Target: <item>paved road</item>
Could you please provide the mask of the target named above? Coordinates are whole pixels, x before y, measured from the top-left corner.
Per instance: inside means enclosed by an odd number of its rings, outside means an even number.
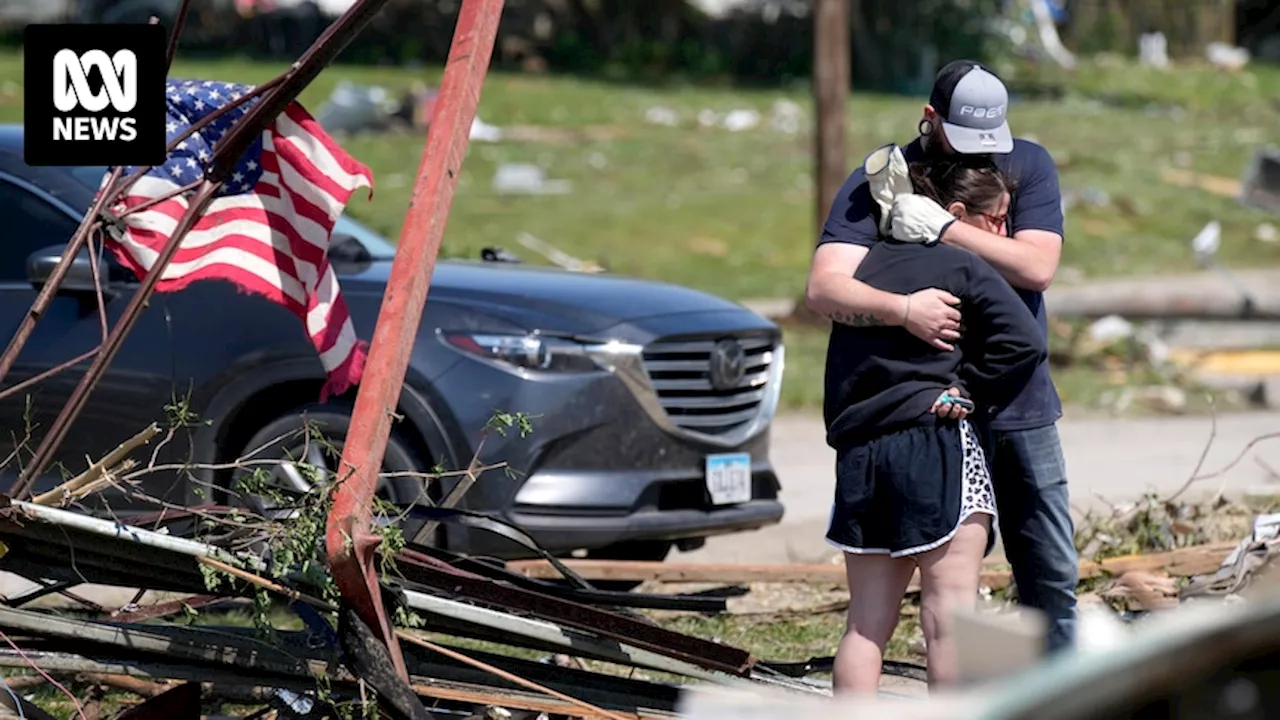
[[[1105,507],[1105,502],[1137,498],[1151,489],[1167,495],[1180,487],[1190,476],[1209,437],[1211,421],[1208,416],[1137,419],[1064,419],[1059,426],[1067,459],[1073,505],[1079,510]],[[786,515],[780,525],[750,533],[711,539],[702,550],[671,556],[679,561],[780,563],[828,561],[834,554],[823,541],[832,494],[834,453],[823,442],[823,426],[818,415],[791,415],[779,417],[774,423],[772,458],[781,478]],[[1280,439],[1259,442],[1243,459],[1220,476],[1196,483],[1187,494],[1211,494],[1223,488],[1230,494],[1273,491],[1280,495],[1280,480],[1273,480],[1258,460],[1280,470]],[[1253,438],[1268,433],[1280,433],[1280,412],[1258,412],[1218,417],[1216,436],[1200,474],[1216,472],[1237,458]]]

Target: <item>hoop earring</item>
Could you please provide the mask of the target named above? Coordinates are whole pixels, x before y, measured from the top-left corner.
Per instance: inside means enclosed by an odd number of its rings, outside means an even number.
[[[927,119],[922,119],[918,126],[918,131],[921,136],[926,136],[931,134],[934,130],[934,126],[932,122]]]

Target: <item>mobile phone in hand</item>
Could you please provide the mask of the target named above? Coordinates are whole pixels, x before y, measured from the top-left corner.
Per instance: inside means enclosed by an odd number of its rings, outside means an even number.
[[[958,396],[950,396],[949,404],[957,406],[969,412],[973,412],[976,406],[971,399]]]

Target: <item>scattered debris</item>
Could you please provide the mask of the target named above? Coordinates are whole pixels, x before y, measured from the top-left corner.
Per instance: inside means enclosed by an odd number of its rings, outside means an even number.
[[[1158,386],[1126,387],[1105,394],[1101,402],[1115,414],[1123,413],[1135,404],[1139,404],[1151,410],[1169,414],[1180,414],[1187,409],[1187,393],[1177,386],[1162,385]]]
[[[1100,347],[1107,347],[1117,342],[1131,338],[1135,333],[1134,325],[1118,315],[1108,315],[1090,324],[1087,333],[1089,341]]]
[[[760,111],[752,108],[737,108],[723,113],[709,108],[704,108],[696,113],[695,118],[698,125],[704,128],[718,128],[734,132],[740,132],[757,128],[763,123],[764,117]],[[770,107],[768,125],[774,131],[790,135],[799,133],[802,127],[804,112],[799,104],[785,98],[776,100]],[[680,113],[672,108],[656,106],[645,111],[645,120],[651,124],[669,127],[677,127],[681,124]]]
[[[1280,148],[1272,147],[1266,147],[1257,149],[1246,172],[1242,190],[1240,196],[1243,203],[1261,210],[1274,213],[1280,212]]]
[[[1161,181],[1167,184],[1178,187],[1198,189],[1219,196],[1231,198],[1240,197],[1242,185],[1239,180],[1220,176],[1194,172],[1186,169],[1172,168],[1166,168],[1161,173]]]
[[[664,107],[651,107],[646,111],[645,116],[646,121],[653,124],[674,127],[679,124],[679,117],[676,111],[670,108]]]
[[[493,191],[504,194],[545,195],[559,195],[571,192],[572,185],[570,181],[565,179],[548,179],[543,169],[537,165],[527,164],[503,163],[496,169],[492,182]]]
[[[1192,249],[1199,263],[1203,265],[1208,263],[1221,247],[1221,224],[1216,220],[1211,220],[1194,236],[1191,242]]]
[[[1250,61],[1250,53],[1246,48],[1230,45],[1220,42],[1211,42],[1206,47],[1206,58],[1208,62],[1218,68],[1232,72],[1238,72],[1248,65]]]
[[[1269,243],[1275,243],[1280,241],[1280,232],[1274,224],[1264,222],[1258,225],[1255,229],[1254,238],[1260,242]]]
[[[1140,610],[1150,611],[1169,608],[1178,605],[1179,590],[1177,582],[1166,574],[1137,571],[1130,571],[1119,576],[1110,587],[1100,591],[1099,596],[1114,606],[1120,606],[1129,611]]]
[[[1139,61],[1142,66],[1160,69],[1168,69],[1171,65],[1167,49],[1167,39],[1162,32],[1140,34],[1139,41]]]
[[[831,564],[806,564],[768,565],[582,560],[566,560],[562,563],[587,580],[621,580],[672,583],[708,582],[750,586],[756,583],[799,583],[843,587],[846,582],[844,567]],[[1135,570],[1162,571],[1172,575],[1185,576],[1206,572],[1217,567],[1235,546],[1234,542],[1177,547],[1169,551],[1109,557],[1096,561],[1083,558],[1079,567],[1079,578],[1086,579]],[[981,585],[996,590],[1008,587],[1013,579],[1004,562],[984,563]],[[509,567],[530,577],[553,578],[556,570],[544,560],[509,562]],[[919,592],[918,574],[910,584],[910,592]]]
[[[1111,196],[1104,190],[1095,186],[1090,186],[1077,190],[1069,189],[1062,192],[1062,200],[1064,209],[1068,210],[1081,205],[1090,207],[1103,208],[1110,207],[1113,203]]]
[[[317,110],[316,119],[329,133],[353,133],[365,131],[380,131],[389,128],[399,106],[384,87],[357,85],[349,81],[342,81],[336,85],[328,100]]]
[[[438,96],[438,91],[416,82],[401,98],[395,98],[389,90],[380,86],[359,85],[348,81],[341,81],[335,88],[328,99],[317,111],[316,119],[328,132],[352,134],[367,132],[385,132],[404,129],[425,130],[430,123]],[[486,123],[477,116],[473,120],[470,131],[470,141],[497,142],[504,138],[503,129]]]
[[[761,114],[757,111],[753,109],[736,109],[726,114],[720,124],[726,129],[732,132],[738,132],[754,128],[760,124],[761,120]]]
[[[772,105],[770,125],[776,131],[788,134],[796,134],[800,131],[803,118],[803,110],[797,103],[784,99],[779,99]]]
[[[604,272],[604,268],[595,262],[582,260],[562,251],[548,243],[528,233],[521,232],[517,237],[517,241],[523,246],[538,253],[560,267],[575,272],[597,273]]]

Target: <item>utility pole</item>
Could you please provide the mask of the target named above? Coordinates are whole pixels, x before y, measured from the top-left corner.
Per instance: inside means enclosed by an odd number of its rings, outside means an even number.
[[[815,230],[819,232],[828,214],[832,201],[848,174],[845,136],[846,106],[849,95],[851,55],[850,39],[849,0],[814,0],[813,19],[814,27],[813,91],[815,103],[815,120],[814,147],[816,182]]]

